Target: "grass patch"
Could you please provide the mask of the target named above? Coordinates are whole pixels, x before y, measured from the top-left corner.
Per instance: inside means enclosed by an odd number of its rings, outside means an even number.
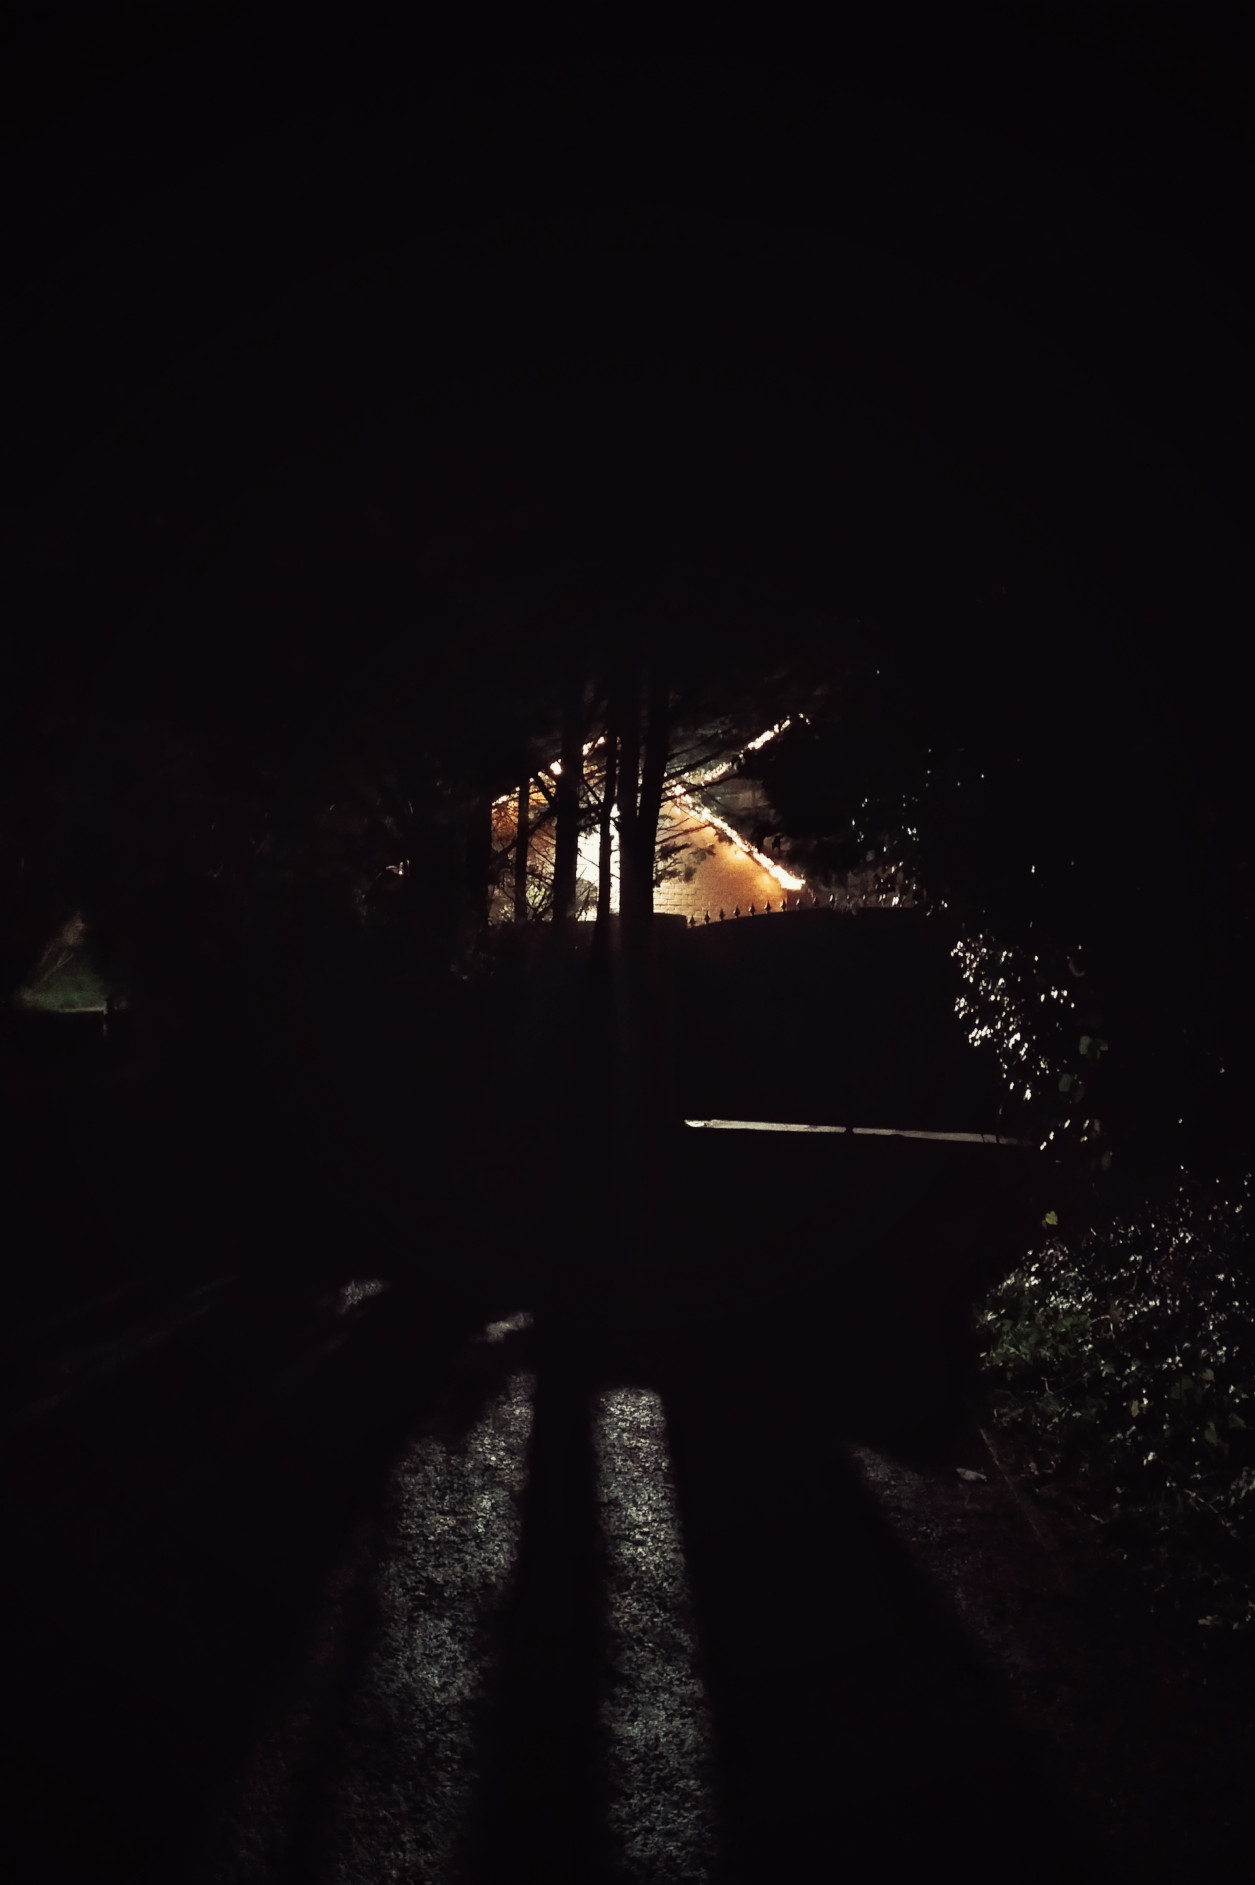
[[[103,1010],[110,988],[86,940],[83,921],[77,914],[70,918],[46,946],[38,962],[12,997],[15,1006],[29,1011],[71,1013]]]
[[[53,1013],[101,1011],[104,1007],[108,991],[103,981],[90,964],[85,962],[70,962],[59,966],[52,976],[26,984],[16,992],[15,1000],[18,1006],[33,1011]]]

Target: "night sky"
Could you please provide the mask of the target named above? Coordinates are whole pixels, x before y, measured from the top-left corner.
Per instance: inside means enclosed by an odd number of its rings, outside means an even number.
[[[1234,561],[1251,393],[1248,315],[1236,289],[1250,176],[1248,69],[1192,8],[1188,27],[1147,9],[1038,10],[1038,24],[886,50],[866,43],[818,68],[616,62],[511,69],[438,64],[379,27],[345,36],[207,9],[118,9],[28,31],[6,63],[3,548],[9,623],[33,664],[179,688],[188,669],[231,692],[285,671],[294,651],[333,677],[414,613],[418,585],[455,568],[549,571],[573,555],[620,587],[625,570],[730,558],[843,608],[900,603],[915,634],[924,608],[958,627],[979,598],[1046,562],[1100,593],[1120,639],[1170,638],[1173,677],[1220,716],[1226,689],[1213,674],[1242,610]],[[195,605],[225,585],[208,623]]]

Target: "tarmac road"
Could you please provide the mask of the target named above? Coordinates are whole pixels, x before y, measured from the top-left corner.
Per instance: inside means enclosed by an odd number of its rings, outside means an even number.
[[[851,1465],[851,1443],[880,1443],[950,1474],[963,1459],[963,1356],[952,1343],[972,1256],[964,1213],[999,1151],[771,1135],[748,1165],[739,1135],[660,1130],[649,1169],[651,1234],[642,1248],[587,1227],[564,1248],[486,1262],[480,1226],[464,1220],[460,1250],[403,1247],[317,1182],[260,1091],[231,1105],[203,1079],[122,1097],[101,1088],[14,1109],[7,1123],[24,1172],[6,1381],[3,1497],[15,1540],[0,1588],[9,1684],[5,1755],[11,1875],[69,1880],[578,1879],[742,1879],[808,1874],[857,1850],[891,1878],[959,1852],[968,1875],[1062,1876],[1070,1826],[1066,1801],[1024,1851],[1038,1755],[979,1655]],[[447,1160],[420,1183],[470,1186],[474,1176]]]

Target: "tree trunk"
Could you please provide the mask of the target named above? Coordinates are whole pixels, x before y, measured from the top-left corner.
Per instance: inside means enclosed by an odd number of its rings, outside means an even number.
[[[617,792],[618,756],[618,734],[617,723],[613,716],[608,716],[605,742],[606,754],[602,801],[599,826],[598,895],[594,939],[595,950],[603,955],[608,941],[613,891],[612,861],[613,850],[614,814]]]
[[[583,778],[583,742],[585,721],[582,691],[575,680],[569,680],[563,707],[560,770],[556,785],[555,871],[553,919],[559,926],[574,919],[577,892],[579,824]]]
[[[624,664],[618,683],[619,760],[617,790],[620,864],[620,927],[626,937],[637,928],[642,899],[638,883],[640,848],[638,839],[641,744],[641,679],[638,666],[629,659]]]
[[[669,690],[663,666],[651,660],[645,691],[643,740],[641,674],[634,666],[624,687],[618,800],[620,808],[620,944],[613,983],[620,1065],[620,1153],[626,1171],[638,1170],[650,1122],[653,1050],[650,1009],[650,988],[653,951],[653,882],[658,824],[669,742]]]
[[[658,661],[651,663],[646,690],[643,764],[639,768],[639,786],[636,779],[637,765],[633,765],[632,792],[634,800],[629,832],[621,835],[621,908],[630,947],[640,948],[650,926],[653,910],[653,886],[658,828],[669,743],[669,691],[665,671]],[[639,711],[632,716],[639,730]]]
[[[481,929],[488,919],[490,875],[493,849],[492,801],[486,797],[476,801],[470,809],[464,859],[464,883],[468,910],[473,916],[476,929]]]
[[[637,837],[644,863],[644,876],[648,889],[648,914],[652,915],[653,879],[658,827],[670,742],[670,693],[666,671],[661,661],[655,661],[650,668],[647,691],[645,749],[639,800]]]
[[[527,779],[519,789],[518,798],[514,885],[514,921],[519,924],[526,923],[528,916],[527,885],[527,873],[530,832],[530,798],[531,782]]]

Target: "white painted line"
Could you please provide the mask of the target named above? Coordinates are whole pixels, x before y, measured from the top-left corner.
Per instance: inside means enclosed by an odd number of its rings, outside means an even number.
[[[769,1132],[848,1134],[868,1136],[882,1136],[950,1142],[967,1142],[1030,1147],[1036,1144],[1035,1140],[979,1132],[946,1132],[900,1129],[716,1119],[684,1120],[685,1125],[693,1128]]]

